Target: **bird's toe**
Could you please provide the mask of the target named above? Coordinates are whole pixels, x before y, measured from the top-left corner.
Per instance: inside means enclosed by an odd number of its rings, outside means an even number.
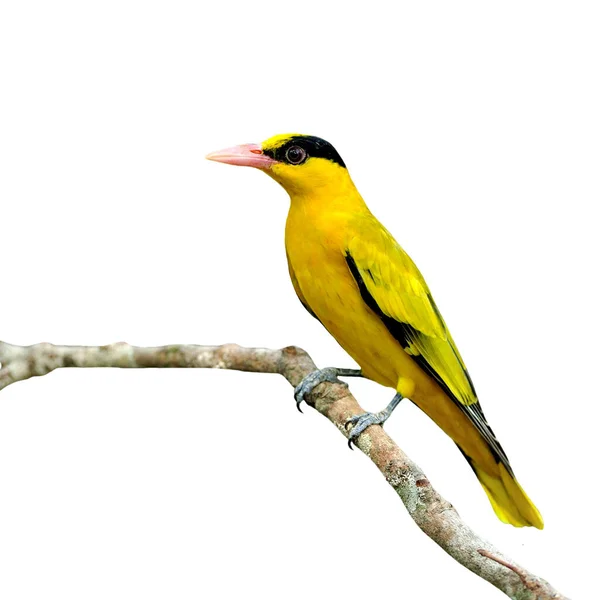
[[[294,394],[295,399],[298,410],[302,413],[300,404],[305,400],[307,395],[311,393],[318,385],[325,382],[338,383],[343,384],[343,382],[337,378],[338,370],[334,368],[330,367],[313,371],[306,376],[295,389]]]
[[[352,443],[356,443],[357,439],[370,425],[381,424],[385,421],[385,417],[380,413],[372,413],[368,412],[360,415],[356,415],[347,420],[345,426],[352,425],[353,426],[348,435],[348,444],[351,449],[352,447]]]

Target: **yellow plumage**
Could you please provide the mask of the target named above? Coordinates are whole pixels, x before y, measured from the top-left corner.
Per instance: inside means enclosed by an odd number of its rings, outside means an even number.
[[[369,210],[354,185],[342,160],[332,147],[321,139],[294,134],[272,138],[262,144],[262,152],[274,161],[264,170],[289,192],[291,203],[286,225],[285,241],[290,275],[296,292],[303,304],[325,327],[358,364],[366,377],[396,390],[414,402],[455,441],[478,477],[497,515],[502,521],[517,526],[544,527],[541,515],[517,482],[504,452],[486,421],[469,375],[444,321],[419,270],[391,235]]]

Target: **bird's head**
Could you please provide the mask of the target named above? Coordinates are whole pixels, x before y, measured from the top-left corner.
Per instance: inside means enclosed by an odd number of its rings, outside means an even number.
[[[292,198],[306,195],[318,190],[322,192],[326,188],[338,188],[352,185],[344,162],[333,146],[325,140],[314,136],[295,134],[276,135],[260,144],[246,144],[211,153],[205,158],[215,161],[234,165],[255,167],[263,171],[283,186]]]

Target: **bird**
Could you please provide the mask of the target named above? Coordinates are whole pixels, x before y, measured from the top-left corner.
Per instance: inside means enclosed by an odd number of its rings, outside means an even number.
[[[354,415],[346,424],[352,426],[348,435],[350,445],[370,426],[383,425],[403,398],[408,398],[430,417],[456,444],[476,475],[499,520],[517,527],[532,526],[542,530],[544,525],[541,514],[517,481],[507,456],[486,419],[470,376],[425,280],[415,264],[390,233],[371,212],[353,182],[343,158],[330,143],[319,137],[300,134],[282,134],[270,138],[260,144],[244,144],[208,154],[206,159],[232,165],[254,167],[264,172],[284,188],[291,200],[285,228],[285,245],[290,278],[299,300],[310,314],[318,320],[360,367],[355,369],[329,367],[312,372],[295,388],[297,407],[315,387],[325,381],[340,382],[339,377],[364,377],[396,391],[393,400],[381,412]]]

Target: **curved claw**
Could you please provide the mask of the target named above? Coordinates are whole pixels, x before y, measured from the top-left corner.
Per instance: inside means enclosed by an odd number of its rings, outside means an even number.
[[[352,424],[354,425],[348,436],[348,445],[351,450],[352,448],[352,443],[356,444],[357,439],[370,425],[383,424],[387,418],[388,415],[382,414],[384,411],[380,413],[371,413],[367,412],[360,415],[355,415],[346,421],[345,426]]]
[[[349,424],[355,425],[349,433],[348,440],[348,445],[352,450],[352,442],[356,444],[356,440],[361,433],[370,426],[376,424],[383,425],[403,398],[403,397],[398,391],[385,409],[377,413],[371,413],[367,412],[360,415],[355,415],[346,421],[345,426]]]
[[[313,371],[306,376],[294,390],[294,395],[297,407],[300,412],[302,412],[300,405],[304,401],[306,396],[312,392],[320,383],[327,382],[345,384],[337,378],[337,376],[340,370],[332,367],[322,369]]]

